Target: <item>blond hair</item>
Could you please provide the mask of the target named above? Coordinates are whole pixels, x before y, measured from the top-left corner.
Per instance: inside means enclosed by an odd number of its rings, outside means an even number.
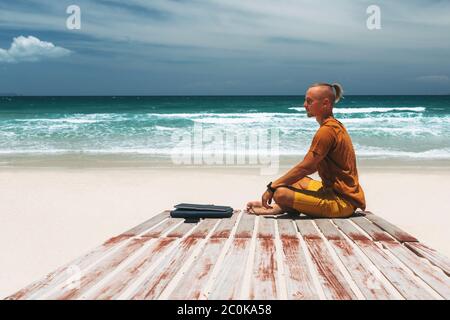
[[[337,104],[343,97],[344,90],[343,89],[342,85],[341,85],[338,83],[331,83],[333,84],[325,83],[316,83],[312,85],[308,88],[324,86],[330,87],[333,91],[334,97],[333,106],[336,102]]]

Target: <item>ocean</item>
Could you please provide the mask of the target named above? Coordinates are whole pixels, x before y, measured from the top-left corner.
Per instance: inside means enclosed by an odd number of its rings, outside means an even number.
[[[0,157],[43,155],[122,155],[148,157],[170,155],[178,146],[174,134],[190,134],[195,126],[218,132],[231,132],[237,135],[247,135],[253,132],[268,132],[275,129],[279,137],[279,154],[289,156],[303,156],[308,149],[312,138],[319,125],[314,118],[307,118],[303,105],[303,96],[183,96],[163,97],[141,96],[95,97],[14,97],[0,97]],[[446,160],[450,160],[450,96],[348,96],[335,106],[333,115],[347,127],[359,159]],[[258,147],[249,143],[242,152],[258,152]],[[207,149],[214,146],[214,142],[203,146]]]

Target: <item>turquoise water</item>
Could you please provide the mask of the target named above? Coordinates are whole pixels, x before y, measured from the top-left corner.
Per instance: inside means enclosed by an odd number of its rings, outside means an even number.
[[[206,130],[212,129],[244,135],[253,132],[277,128],[279,132],[279,154],[284,155],[304,155],[319,124],[313,119],[307,118],[303,108],[303,96],[238,96],[234,97],[0,97],[0,155],[57,154],[135,154],[152,156],[170,154],[176,145],[173,137],[174,133],[191,133],[195,124]],[[347,128],[351,136],[358,156],[369,159],[450,159],[450,96],[348,96],[335,107],[334,114]],[[246,152],[258,152],[249,145]]]

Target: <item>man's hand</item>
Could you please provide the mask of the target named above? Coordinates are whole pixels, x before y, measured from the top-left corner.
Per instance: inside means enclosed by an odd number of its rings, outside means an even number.
[[[273,209],[272,205],[271,207],[270,205],[272,201],[273,197],[273,193],[271,191],[267,190],[266,190],[262,196],[262,205],[267,209]]]

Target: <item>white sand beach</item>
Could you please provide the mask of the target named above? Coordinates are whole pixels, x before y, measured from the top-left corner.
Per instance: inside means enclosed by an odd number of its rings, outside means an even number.
[[[99,168],[88,168],[2,167],[0,171],[0,250],[1,254],[0,273],[0,298],[4,297],[34,281],[114,236],[144,221],[150,217],[181,202],[208,203],[230,205],[237,209],[242,209],[248,200],[258,199],[265,188],[266,183],[276,177],[260,175],[257,169],[217,168],[168,168],[164,169],[111,167]],[[359,167],[360,181],[366,193],[367,209],[383,217],[414,235],[427,244],[450,257],[450,234],[448,230],[450,223],[450,202],[446,201],[450,187],[450,170],[444,167],[439,169],[402,168],[378,169],[367,167]],[[278,176],[287,169],[280,169]]]

